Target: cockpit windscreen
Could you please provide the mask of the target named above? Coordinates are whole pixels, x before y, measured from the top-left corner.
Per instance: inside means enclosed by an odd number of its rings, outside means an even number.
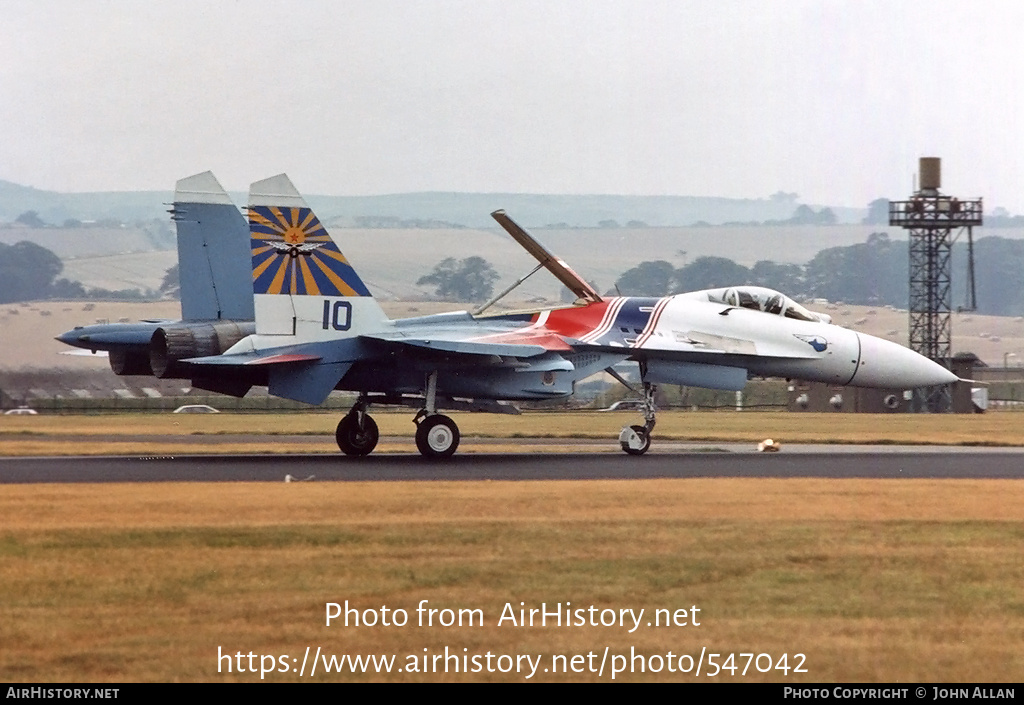
[[[830,322],[830,317],[824,315],[811,312],[788,297],[776,291],[762,287],[747,286],[708,291],[708,297],[710,301],[787,317],[799,320],[819,322]]]

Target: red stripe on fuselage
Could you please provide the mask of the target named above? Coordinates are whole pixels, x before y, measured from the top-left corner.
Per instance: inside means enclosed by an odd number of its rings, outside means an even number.
[[[301,354],[278,354],[245,362],[246,365],[262,365],[301,362],[309,362],[321,360],[321,356]]]
[[[585,306],[554,310],[550,311],[544,326],[549,330],[561,335],[572,338],[580,339],[597,329],[601,325],[610,305],[615,301],[613,299],[589,304]]]
[[[672,297],[665,297],[659,300],[655,308],[643,334],[636,342],[635,347],[642,347],[654,334],[661,316]]]
[[[569,351],[573,349],[558,334],[543,328],[527,328],[520,331],[487,335],[472,340],[483,341],[488,343],[534,345],[543,346],[546,350],[563,351]]]

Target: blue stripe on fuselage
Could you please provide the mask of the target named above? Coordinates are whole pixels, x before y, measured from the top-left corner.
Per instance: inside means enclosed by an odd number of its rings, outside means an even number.
[[[639,337],[648,325],[660,298],[648,297],[628,297],[621,306],[609,331],[593,342],[599,345],[616,345],[629,346]]]

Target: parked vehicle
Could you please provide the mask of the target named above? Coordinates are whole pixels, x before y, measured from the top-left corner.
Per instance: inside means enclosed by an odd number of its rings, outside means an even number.
[[[219,413],[218,410],[208,405],[202,404],[195,405],[183,405],[174,410],[173,413],[197,414],[202,413]]]

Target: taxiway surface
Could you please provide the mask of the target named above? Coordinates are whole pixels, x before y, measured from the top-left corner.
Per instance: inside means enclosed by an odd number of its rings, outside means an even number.
[[[233,481],[280,482],[287,479],[325,481],[409,481],[566,480],[735,477],[764,478],[911,478],[1024,479],[1024,449],[947,447],[789,446],[778,453],[755,453],[746,446],[719,445],[711,451],[666,444],[642,457],[631,457],[620,452],[491,454],[484,452],[462,453],[443,461],[428,461],[415,454],[382,454],[359,458],[319,454],[279,455],[203,455],[90,457],[0,458],[0,483],[203,482]]]

